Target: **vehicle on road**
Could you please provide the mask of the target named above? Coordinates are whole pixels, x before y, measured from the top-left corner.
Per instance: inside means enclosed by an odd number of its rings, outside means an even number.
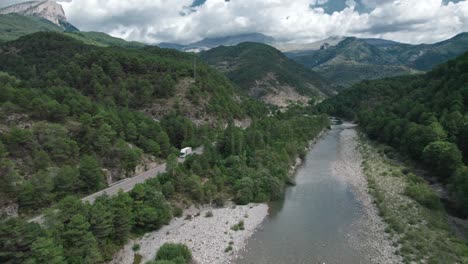
[[[180,154],[179,158],[180,156],[180,158],[184,158],[191,154],[193,153],[191,152],[193,152],[191,147],[188,147],[181,149]]]

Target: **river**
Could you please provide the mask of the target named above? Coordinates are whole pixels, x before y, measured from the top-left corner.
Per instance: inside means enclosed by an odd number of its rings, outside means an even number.
[[[393,250],[383,236],[383,228],[369,197],[366,191],[367,186],[360,170],[360,157],[355,149],[356,143],[356,132],[353,124],[345,123],[341,125],[333,125],[331,130],[316,143],[307,155],[303,164],[298,169],[295,176],[296,186],[287,189],[283,200],[270,204],[270,214],[257,231],[248,241],[246,247],[235,262],[236,264],[317,263],[389,263],[382,257]]]

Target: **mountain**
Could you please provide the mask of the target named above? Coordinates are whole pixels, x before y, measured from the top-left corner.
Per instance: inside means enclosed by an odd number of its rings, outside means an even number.
[[[415,69],[426,71],[431,70],[434,66],[456,57],[462,54],[468,50],[468,33],[461,33],[450,39],[433,44],[409,45],[397,45],[387,48],[386,51],[396,57],[404,64]]]
[[[406,66],[400,64],[399,60],[393,55],[385,51],[382,45],[375,45],[378,43],[389,43],[384,41],[366,40],[351,37],[347,37],[336,45],[316,50],[302,51],[292,52],[286,53],[288,57],[303,65],[312,69],[323,76],[332,83],[343,86],[349,86],[359,81],[367,79],[374,79],[412,73],[416,71]]]
[[[25,16],[13,13],[9,14],[0,15],[0,42],[4,42],[13,40],[17,39],[22,36],[41,31],[46,31],[59,32],[63,31],[63,29],[49,21],[42,18],[31,16]]]
[[[243,42],[255,42],[269,44],[275,42],[274,38],[258,33],[250,33],[246,34],[242,34],[222,37],[212,38],[206,38],[200,41],[185,45],[178,44],[172,43],[160,43],[156,45],[162,48],[171,48],[186,51],[193,51],[197,52],[206,50],[220,46],[231,46],[236,45]]]
[[[0,42],[3,42],[15,40],[22,36],[37,32],[58,32],[81,41],[86,44],[100,46],[102,47],[115,46],[131,48],[140,48],[145,46],[145,44],[138,42],[129,42],[119,38],[113,37],[104,33],[98,32],[67,31],[63,28],[43,18],[35,16],[27,16],[14,13],[8,14],[0,15]]]
[[[22,15],[29,16],[39,17],[49,21],[67,31],[78,31],[78,29],[69,23],[66,18],[65,13],[61,5],[54,1],[28,1],[0,9],[0,14],[9,14],[14,13]]]
[[[253,97],[274,105],[284,106],[291,102],[300,102],[304,103],[308,101],[310,97],[322,97],[333,94],[331,87],[316,73],[308,69],[288,58],[278,50],[268,45],[259,43],[247,42],[228,47],[222,46],[200,53],[201,58],[206,62],[227,75],[229,79],[235,83]]]
[[[332,83],[347,87],[362,80],[369,79],[376,79],[400,75],[418,73],[429,70],[438,64],[446,61],[459,55],[468,50],[468,33],[463,33],[448,40],[433,44],[410,45],[387,40],[377,39],[361,39],[353,37],[345,38],[336,45],[323,45],[320,49],[300,50],[294,50],[286,53],[287,56],[319,73]]]

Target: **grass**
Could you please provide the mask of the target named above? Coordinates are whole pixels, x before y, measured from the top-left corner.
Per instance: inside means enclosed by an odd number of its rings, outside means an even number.
[[[244,227],[244,221],[242,220],[240,221],[238,221],[240,222],[236,224],[231,227],[231,230],[236,231],[242,230],[246,229]]]
[[[22,36],[40,31],[50,31],[59,32],[63,31],[61,28],[46,20],[35,17],[29,16],[24,16],[17,14],[7,14],[3,15],[0,15],[0,42],[11,41],[17,39]]]
[[[381,145],[377,145],[361,135],[359,149],[363,158],[362,167],[368,181],[369,193],[374,197],[374,203],[379,210],[379,214],[387,225],[385,230],[398,246],[397,254],[401,256],[404,263],[468,263],[468,244],[455,237],[447,220],[447,215],[442,206],[437,195],[421,177],[409,172],[414,169],[395,160],[389,159]]]

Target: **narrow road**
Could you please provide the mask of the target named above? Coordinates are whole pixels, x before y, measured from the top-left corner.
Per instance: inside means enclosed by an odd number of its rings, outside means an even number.
[[[148,179],[156,177],[160,174],[166,172],[166,162],[156,167],[133,177],[125,179],[115,183],[107,188],[85,197],[81,199],[84,202],[94,203],[97,197],[107,194],[108,196],[112,196],[116,194],[121,190],[124,192],[128,192],[132,190],[136,184],[143,183]],[[28,223],[29,222],[41,223],[45,220],[42,214],[33,218],[29,219]],[[193,151],[193,154],[203,154],[203,147],[199,147]],[[178,158],[178,163],[183,163],[186,159]]]

